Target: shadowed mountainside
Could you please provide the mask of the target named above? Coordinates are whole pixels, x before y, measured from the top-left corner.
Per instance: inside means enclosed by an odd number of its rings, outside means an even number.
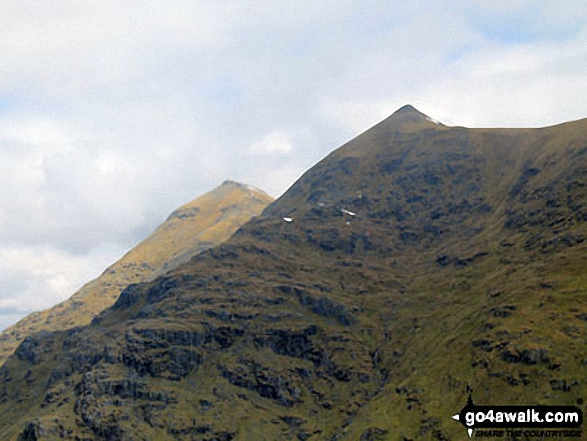
[[[252,187],[226,180],[223,184],[173,212],[151,235],[126,254],[118,261],[105,270],[101,276],[85,285],[70,298],[52,308],[30,314],[0,334],[0,364],[4,362],[25,337],[43,330],[50,331],[63,330],[88,324],[100,312],[114,303],[124,288],[131,284],[150,280],[188,260],[194,255],[226,240],[243,224],[252,217],[258,215],[273,199],[265,193]]]
[[[345,145],[310,169],[280,198],[221,245],[201,253],[165,276],[126,288],[116,303],[93,320],[91,326],[27,338],[0,370],[0,436],[5,439],[244,440],[445,440],[466,437],[461,425],[449,418],[465,405],[467,384],[472,387],[477,404],[575,404],[586,393],[587,339],[587,119],[540,129],[469,129],[438,124],[408,105]]]

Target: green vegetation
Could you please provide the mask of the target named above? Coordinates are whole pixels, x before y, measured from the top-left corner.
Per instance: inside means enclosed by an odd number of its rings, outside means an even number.
[[[203,252],[162,277],[126,288],[113,307],[98,315],[90,326],[26,339],[1,369],[0,438],[8,439],[242,440],[435,440],[464,439],[463,427],[449,418],[466,403],[466,385],[473,387],[476,404],[574,404],[586,395],[587,337],[587,120],[541,129],[468,129],[435,124],[409,105],[327,157],[304,175],[290,190],[223,244]]]

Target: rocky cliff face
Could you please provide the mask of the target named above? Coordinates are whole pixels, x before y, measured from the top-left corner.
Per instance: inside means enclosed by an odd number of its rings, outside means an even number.
[[[462,427],[450,418],[466,403],[466,385],[472,387],[478,404],[584,404],[587,324],[587,242],[587,119],[542,129],[471,129],[443,126],[408,105],[327,157],[308,172],[286,193],[238,231],[228,242],[203,252],[164,276],[126,288],[112,307],[98,315],[88,327],[27,338],[0,371],[0,435],[5,439],[81,439],[316,440],[451,439],[463,436]]]
[[[164,223],[152,234],[106,270],[101,276],[85,285],[69,299],[52,308],[31,314],[0,334],[0,364],[4,362],[24,338],[41,331],[56,331],[86,325],[100,312],[114,303],[124,288],[130,284],[148,281],[188,260],[192,256],[229,238],[238,228],[252,217],[258,215],[273,199],[263,192],[252,187],[226,180],[222,185],[174,211]]]

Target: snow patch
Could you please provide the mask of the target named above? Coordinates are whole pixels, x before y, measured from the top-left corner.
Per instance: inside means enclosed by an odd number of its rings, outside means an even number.
[[[268,194],[264,191],[256,187],[249,185],[244,185],[247,189],[256,193],[263,195],[267,195]]]
[[[355,213],[345,209],[341,209],[341,213],[342,212],[349,215],[354,216],[355,216]]]
[[[293,220],[293,219],[288,217],[284,217],[283,220],[287,222],[292,222]]]
[[[426,119],[427,120],[433,123],[438,125],[442,125],[443,124],[439,121],[435,119],[431,118],[427,116]]]

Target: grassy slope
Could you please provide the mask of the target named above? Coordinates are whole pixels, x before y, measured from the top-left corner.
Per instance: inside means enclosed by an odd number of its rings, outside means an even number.
[[[68,334],[58,333],[27,341],[2,369],[0,436],[14,440],[19,433],[42,437],[133,439],[276,439],[347,440],[463,439],[463,427],[449,418],[465,404],[465,385],[471,385],[478,404],[573,404],[586,393],[587,268],[587,120],[542,129],[474,130],[436,125],[408,107],[331,154],[304,176],[281,198],[224,244],[201,254],[162,278],[126,289],[114,307],[101,314],[92,325]]]
[[[0,336],[0,364],[3,363],[25,337],[43,330],[53,331],[86,325],[100,312],[114,303],[124,288],[130,284],[151,280],[184,262],[194,255],[226,240],[244,223],[261,212],[273,199],[263,192],[241,184],[227,181],[224,184],[177,209],[152,234],[108,268],[96,279],[86,284],[70,298],[54,307],[31,314],[7,329]]]

